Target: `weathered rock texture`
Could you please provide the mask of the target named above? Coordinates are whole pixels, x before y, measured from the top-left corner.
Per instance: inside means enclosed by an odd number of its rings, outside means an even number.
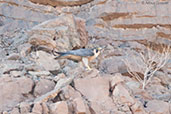
[[[29,0],[1,0],[0,3],[0,113],[5,114],[82,114],[167,114],[171,114],[171,60],[169,59],[164,67],[155,72],[154,76],[144,90],[142,90],[142,85],[135,76],[130,75],[126,65],[123,60],[127,59],[130,62],[134,72],[140,75],[139,79],[143,79],[144,68],[138,67],[144,65],[145,61],[140,61],[136,62],[135,60],[141,60],[139,55],[141,51],[146,50],[148,46],[152,46],[152,51],[160,54],[163,47],[171,45],[171,1],[167,0],[128,0],[122,0],[118,1],[114,0]],[[64,51],[81,48],[95,47],[96,46],[104,46],[105,48],[97,59],[93,60],[90,64],[93,70],[87,71],[83,68],[81,63],[77,63],[69,60],[54,60],[55,56],[51,53],[53,49],[59,51]],[[156,62],[152,63],[155,67]],[[148,53],[145,51],[144,54]]]
[[[55,48],[58,50],[62,51],[72,49],[76,49],[81,48],[86,46],[88,42],[88,36],[87,32],[85,28],[85,23],[84,19],[74,17],[72,14],[66,14],[64,15],[60,15],[58,18],[41,23],[41,24],[34,27],[32,29],[29,33],[29,43],[33,45],[33,46],[37,46],[47,48],[50,50],[51,48],[51,50]]]
[[[44,1],[40,0],[29,0],[32,2],[46,5],[57,6],[76,6],[83,5],[92,1],[93,0],[42,0]]]

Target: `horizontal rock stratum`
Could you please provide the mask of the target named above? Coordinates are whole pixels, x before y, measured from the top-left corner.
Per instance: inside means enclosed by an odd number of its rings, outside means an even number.
[[[30,0],[31,2],[36,3],[43,4],[44,5],[59,6],[77,6],[86,4],[94,0]]]
[[[0,114],[91,114],[171,114],[171,62],[170,57],[171,31],[171,1],[167,0],[128,0],[62,0],[1,0],[0,3]],[[93,48],[93,47],[103,46],[104,48],[100,55],[89,64],[92,69],[91,71],[87,71],[82,63],[64,59],[55,60],[54,58],[59,55],[53,55],[52,50],[63,52],[83,48]],[[149,79],[149,83],[143,89],[143,84],[144,76]],[[157,68],[164,63],[166,63],[154,73],[153,77],[149,78],[148,75],[152,73]],[[167,52],[164,55],[163,51]]]

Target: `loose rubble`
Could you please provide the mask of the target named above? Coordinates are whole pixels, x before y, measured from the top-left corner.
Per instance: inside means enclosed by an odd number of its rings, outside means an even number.
[[[123,0],[119,1],[111,0],[57,0],[53,1],[49,0],[16,0],[0,1],[0,114],[154,114],[171,114],[171,64],[170,57],[165,66],[158,70],[150,81],[146,86],[144,90],[142,84],[136,77],[132,75],[124,61],[126,58],[130,62],[134,72],[140,75],[139,79],[143,79],[143,70],[138,65],[145,65],[142,61],[138,64],[134,61],[139,59],[138,54],[148,48],[148,42],[152,46],[153,51],[159,53],[162,48],[159,43],[165,46],[170,46],[171,42],[171,17],[169,14],[171,11],[171,2],[168,0],[155,1],[157,0],[147,1],[137,1],[133,0],[127,1]],[[64,59],[56,60],[54,58],[59,55],[53,55],[52,50],[59,51],[64,51],[82,48],[90,48],[103,45],[105,48],[98,57],[90,63],[92,70],[86,71],[81,62],[79,63]],[[132,55],[136,55],[136,58]]]

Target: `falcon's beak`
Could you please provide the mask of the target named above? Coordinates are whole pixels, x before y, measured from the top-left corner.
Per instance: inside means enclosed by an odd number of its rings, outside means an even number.
[[[97,50],[99,50],[99,51],[103,49],[100,47],[98,47]]]
[[[102,50],[105,49],[105,46],[101,46],[97,48],[100,52]]]

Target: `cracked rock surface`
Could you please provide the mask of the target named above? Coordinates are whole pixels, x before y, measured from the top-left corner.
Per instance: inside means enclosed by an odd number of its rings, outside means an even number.
[[[152,1],[143,0],[139,1],[135,0],[122,0],[118,1],[114,0],[1,0],[0,3],[0,114],[171,114],[171,59],[169,58],[165,66],[155,72],[151,80],[146,86],[144,90],[142,88],[142,83],[135,77],[130,74],[126,65],[123,60],[127,59],[131,64],[133,71],[139,75],[142,80],[144,78],[143,73],[144,70],[139,67],[145,63],[138,61],[138,65],[136,60],[140,60],[138,55],[142,51],[146,50],[150,44],[153,52],[160,53],[164,46],[170,46],[171,42],[171,1],[167,0],[150,0]],[[92,70],[86,71],[81,62],[75,62],[64,59],[56,60],[51,50],[60,51],[65,51],[83,48],[90,48],[103,45],[105,48],[97,58],[90,63]]]

